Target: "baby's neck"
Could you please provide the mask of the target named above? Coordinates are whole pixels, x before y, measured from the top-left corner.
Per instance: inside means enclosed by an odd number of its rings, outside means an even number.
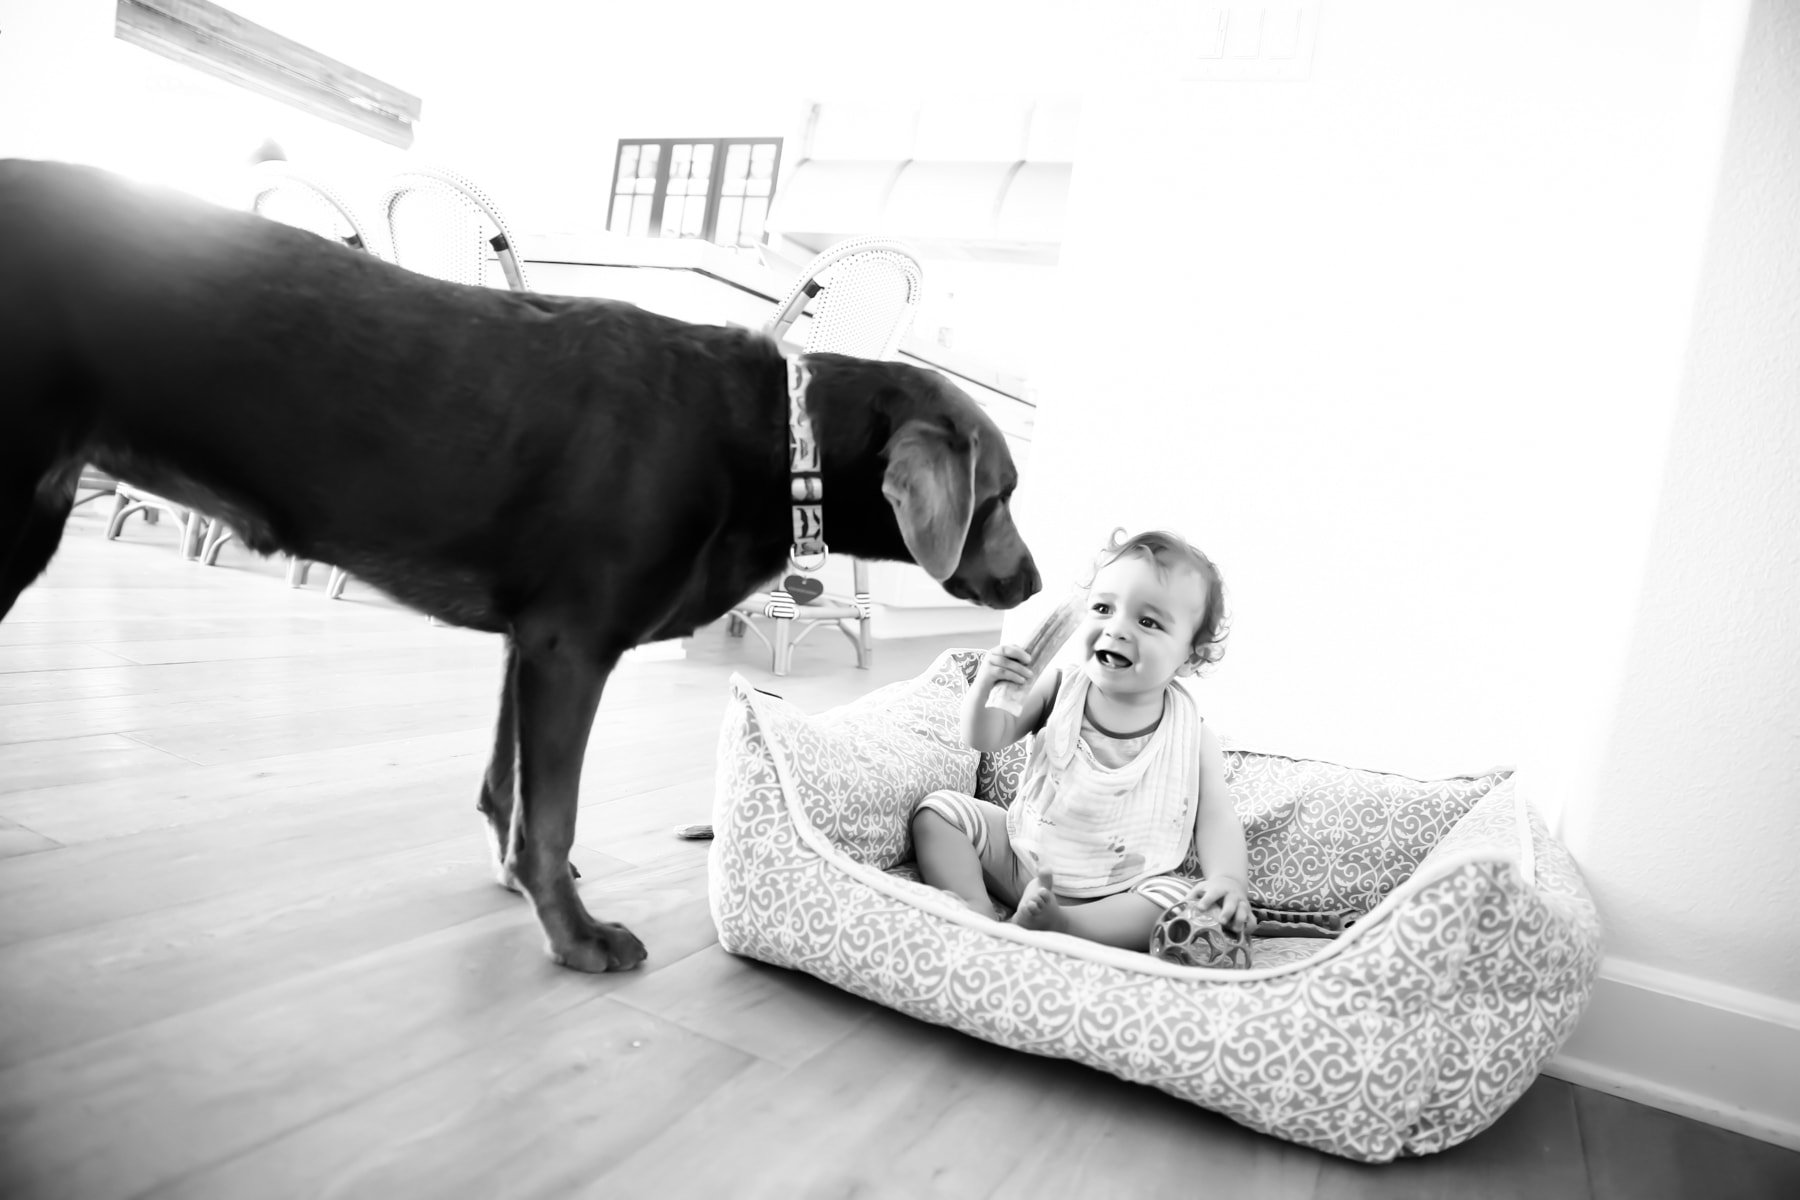
[[[1086,704],[1088,717],[1096,724],[1114,731],[1132,731],[1152,725],[1162,716],[1166,686],[1149,693],[1117,695],[1107,693],[1097,685],[1090,685]]]

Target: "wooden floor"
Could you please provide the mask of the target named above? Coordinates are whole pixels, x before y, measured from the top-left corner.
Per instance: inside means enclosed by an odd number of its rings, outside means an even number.
[[[499,669],[495,639],[429,625],[353,584],[344,602],[280,585],[279,569],[230,547],[219,569],[180,562],[167,522],[106,544],[96,510],[77,513],[57,562],[0,628],[0,1197],[117,1196],[1096,1197],[1167,1195],[1258,1197],[1800,1197],[1800,1155],[1545,1078],[1490,1132],[1447,1154],[1380,1167],[1353,1164],[1248,1132],[1212,1114],[1074,1065],[1008,1052],[886,1011],[802,976],[735,959],[717,949],[705,898],[706,845],[673,839],[671,825],[708,818],[714,742],[730,670],[815,709],[922,668],[940,644],[885,643],[873,673],[849,670],[849,646],[822,634],[799,649],[794,676],[774,682],[752,644],[703,630],[683,662],[632,662],[614,676],[589,753],[576,857],[588,906],[631,925],[651,949],[641,973],[585,977],[549,965],[527,906],[493,884],[473,800]]]

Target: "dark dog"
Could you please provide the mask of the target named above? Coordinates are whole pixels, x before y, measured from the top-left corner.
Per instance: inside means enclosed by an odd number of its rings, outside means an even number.
[[[557,962],[590,972],[634,967],[645,950],[626,928],[589,917],[568,868],[583,753],[604,683],[623,652],[641,642],[683,635],[718,616],[782,567],[791,542],[787,367],[771,341],[743,330],[687,324],[619,303],[497,291],[433,281],[300,231],[67,164],[0,162],[0,617],[54,555],[84,462],[225,520],[251,549],[333,563],[446,622],[505,634],[507,651],[496,746],[479,793],[506,883],[530,896]],[[825,536],[835,553],[919,562],[955,596],[1007,608],[1036,592],[1040,578],[1007,510],[1017,474],[1000,431],[967,395],[935,374],[899,364],[816,354],[806,395],[822,457]]]

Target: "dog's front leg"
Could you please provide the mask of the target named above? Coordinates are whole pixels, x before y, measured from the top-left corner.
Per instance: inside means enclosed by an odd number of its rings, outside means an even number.
[[[498,881],[514,892],[523,890],[506,865],[513,816],[518,754],[518,728],[516,718],[516,682],[518,655],[513,638],[508,635],[493,753],[481,784],[478,807],[487,824]]]
[[[619,655],[576,642],[554,629],[518,630],[509,643],[508,676],[517,741],[517,789],[502,875],[516,881],[532,902],[545,933],[550,954],[559,963],[582,971],[601,972],[634,968],[646,957],[642,943],[623,925],[593,920],[582,904],[568,865],[575,830],[580,772],[591,727],[604,684]]]
[[[506,639],[506,654],[493,753],[481,783],[478,807],[486,821],[498,883],[510,890],[523,893],[522,886],[506,864],[517,784],[518,738],[516,687],[517,652],[511,636]],[[568,869],[573,877],[580,878],[580,871],[571,862]]]

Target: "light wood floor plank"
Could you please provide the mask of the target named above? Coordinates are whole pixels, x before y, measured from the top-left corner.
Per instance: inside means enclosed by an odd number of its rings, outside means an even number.
[[[363,680],[413,671],[477,667],[493,672],[497,697],[500,647],[485,644],[387,649],[359,653],[263,659],[238,662],[223,660],[143,666],[115,659],[111,665],[64,672],[0,672],[0,724],[4,723],[12,706],[49,701],[125,695],[158,695],[204,689],[219,695],[252,694],[266,687],[301,692],[316,688],[341,695]]]
[[[0,949],[0,973],[15,981],[8,987],[0,1030],[0,1068],[213,1004],[352,957],[375,953],[477,918],[526,910],[524,901],[495,883],[485,840],[473,835],[363,860],[326,865],[310,873],[287,873],[257,889],[155,910]],[[583,850],[572,857],[592,890],[633,866],[604,854]]]
[[[217,683],[205,688],[86,697],[0,707],[0,744],[51,740],[122,730],[132,734],[164,727],[200,724],[217,718],[222,704]],[[422,695],[484,696],[491,704],[498,691],[497,668],[485,664],[481,667],[446,671],[420,671],[359,680],[350,694],[359,705],[408,702]],[[346,691],[325,678],[319,686],[250,687],[234,693],[233,709],[241,719],[267,719],[285,715],[295,717],[344,707]]]
[[[1451,1195],[1479,1200],[1587,1200],[1590,1194],[1571,1086],[1561,1081],[1541,1076],[1514,1107],[1481,1135],[1441,1153],[1378,1166],[1324,1158],[1317,1191],[1318,1200],[1432,1200]]]
[[[1587,1167],[1595,1200],[1791,1200],[1800,1196],[1800,1155],[1733,1132],[1696,1122],[1590,1089],[1572,1088],[1585,1148]]]
[[[177,754],[148,745],[122,733],[99,733],[79,738],[0,744],[0,779],[7,790],[26,790],[52,785],[91,784],[120,779],[135,779],[169,770],[188,770],[194,765]]]
[[[90,644],[37,644],[0,647],[0,674],[29,673],[54,670],[65,671],[117,666],[131,659]]]
[[[100,780],[0,792],[0,813],[59,841],[74,844],[317,804],[355,803],[360,794],[410,786],[426,775],[441,781],[440,803],[466,810],[473,820],[473,805],[490,738],[485,730],[466,729],[394,739],[378,744],[281,755],[247,762],[204,767],[189,764]]]
[[[563,1197],[573,1194],[658,1131],[669,1113],[715,1090],[754,1064],[752,1056],[617,1001],[617,992],[589,999],[527,1028],[474,1045],[469,1052],[243,1155],[150,1194],[196,1200],[328,1195],[336,1197],[454,1196]]]
[[[730,955],[714,944],[614,994],[614,998],[781,1067],[796,1068],[845,1037],[875,1014],[878,1007],[801,973],[789,971]]]
[[[34,831],[0,818],[0,858],[9,857],[37,852],[58,847],[58,843]]]
[[[1248,1133],[1219,1116],[1071,1063],[1022,1055],[868,1005],[869,1019],[773,1085],[758,1078],[727,1084],[583,1193],[595,1196],[730,1195],[735,1197],[854,1196],[942,1198],[1222,1194],[1277,1197],[1309,1195],[1322,1155]],[[682,1154],[682,1148],[705,1143],[704,1158]]]
[[[714,936],[703,902],[704,868],[636,870],[583,888],[590,907],[628,921],[652,947],[643,975],[587,976],[557,968],[546,959],[530,913],[524,904],[316,972],[295,974],[282,983],[0,1071],[0,1196],[71,1195],[93,1200],[132,1196],[215,1165],[514,1033],[535,1031],[557,1014],[628,984],[708,944]],[[453,1143],[417,1153],[458,1155]]]
[[[177,828],[68,846],[54,853],[9,860],[0,871],[0,946],[160,909],[237,894],[252,903],[259,890],[339,864],[352,863],[409,848],[472,837],[479,832],[470,783],[455,764],[433,764],[403,785],[390,778],[345,783],[329,798],[308,792],[299,803]],[[442,802],[457,793],[470,798],[463,805]]]

